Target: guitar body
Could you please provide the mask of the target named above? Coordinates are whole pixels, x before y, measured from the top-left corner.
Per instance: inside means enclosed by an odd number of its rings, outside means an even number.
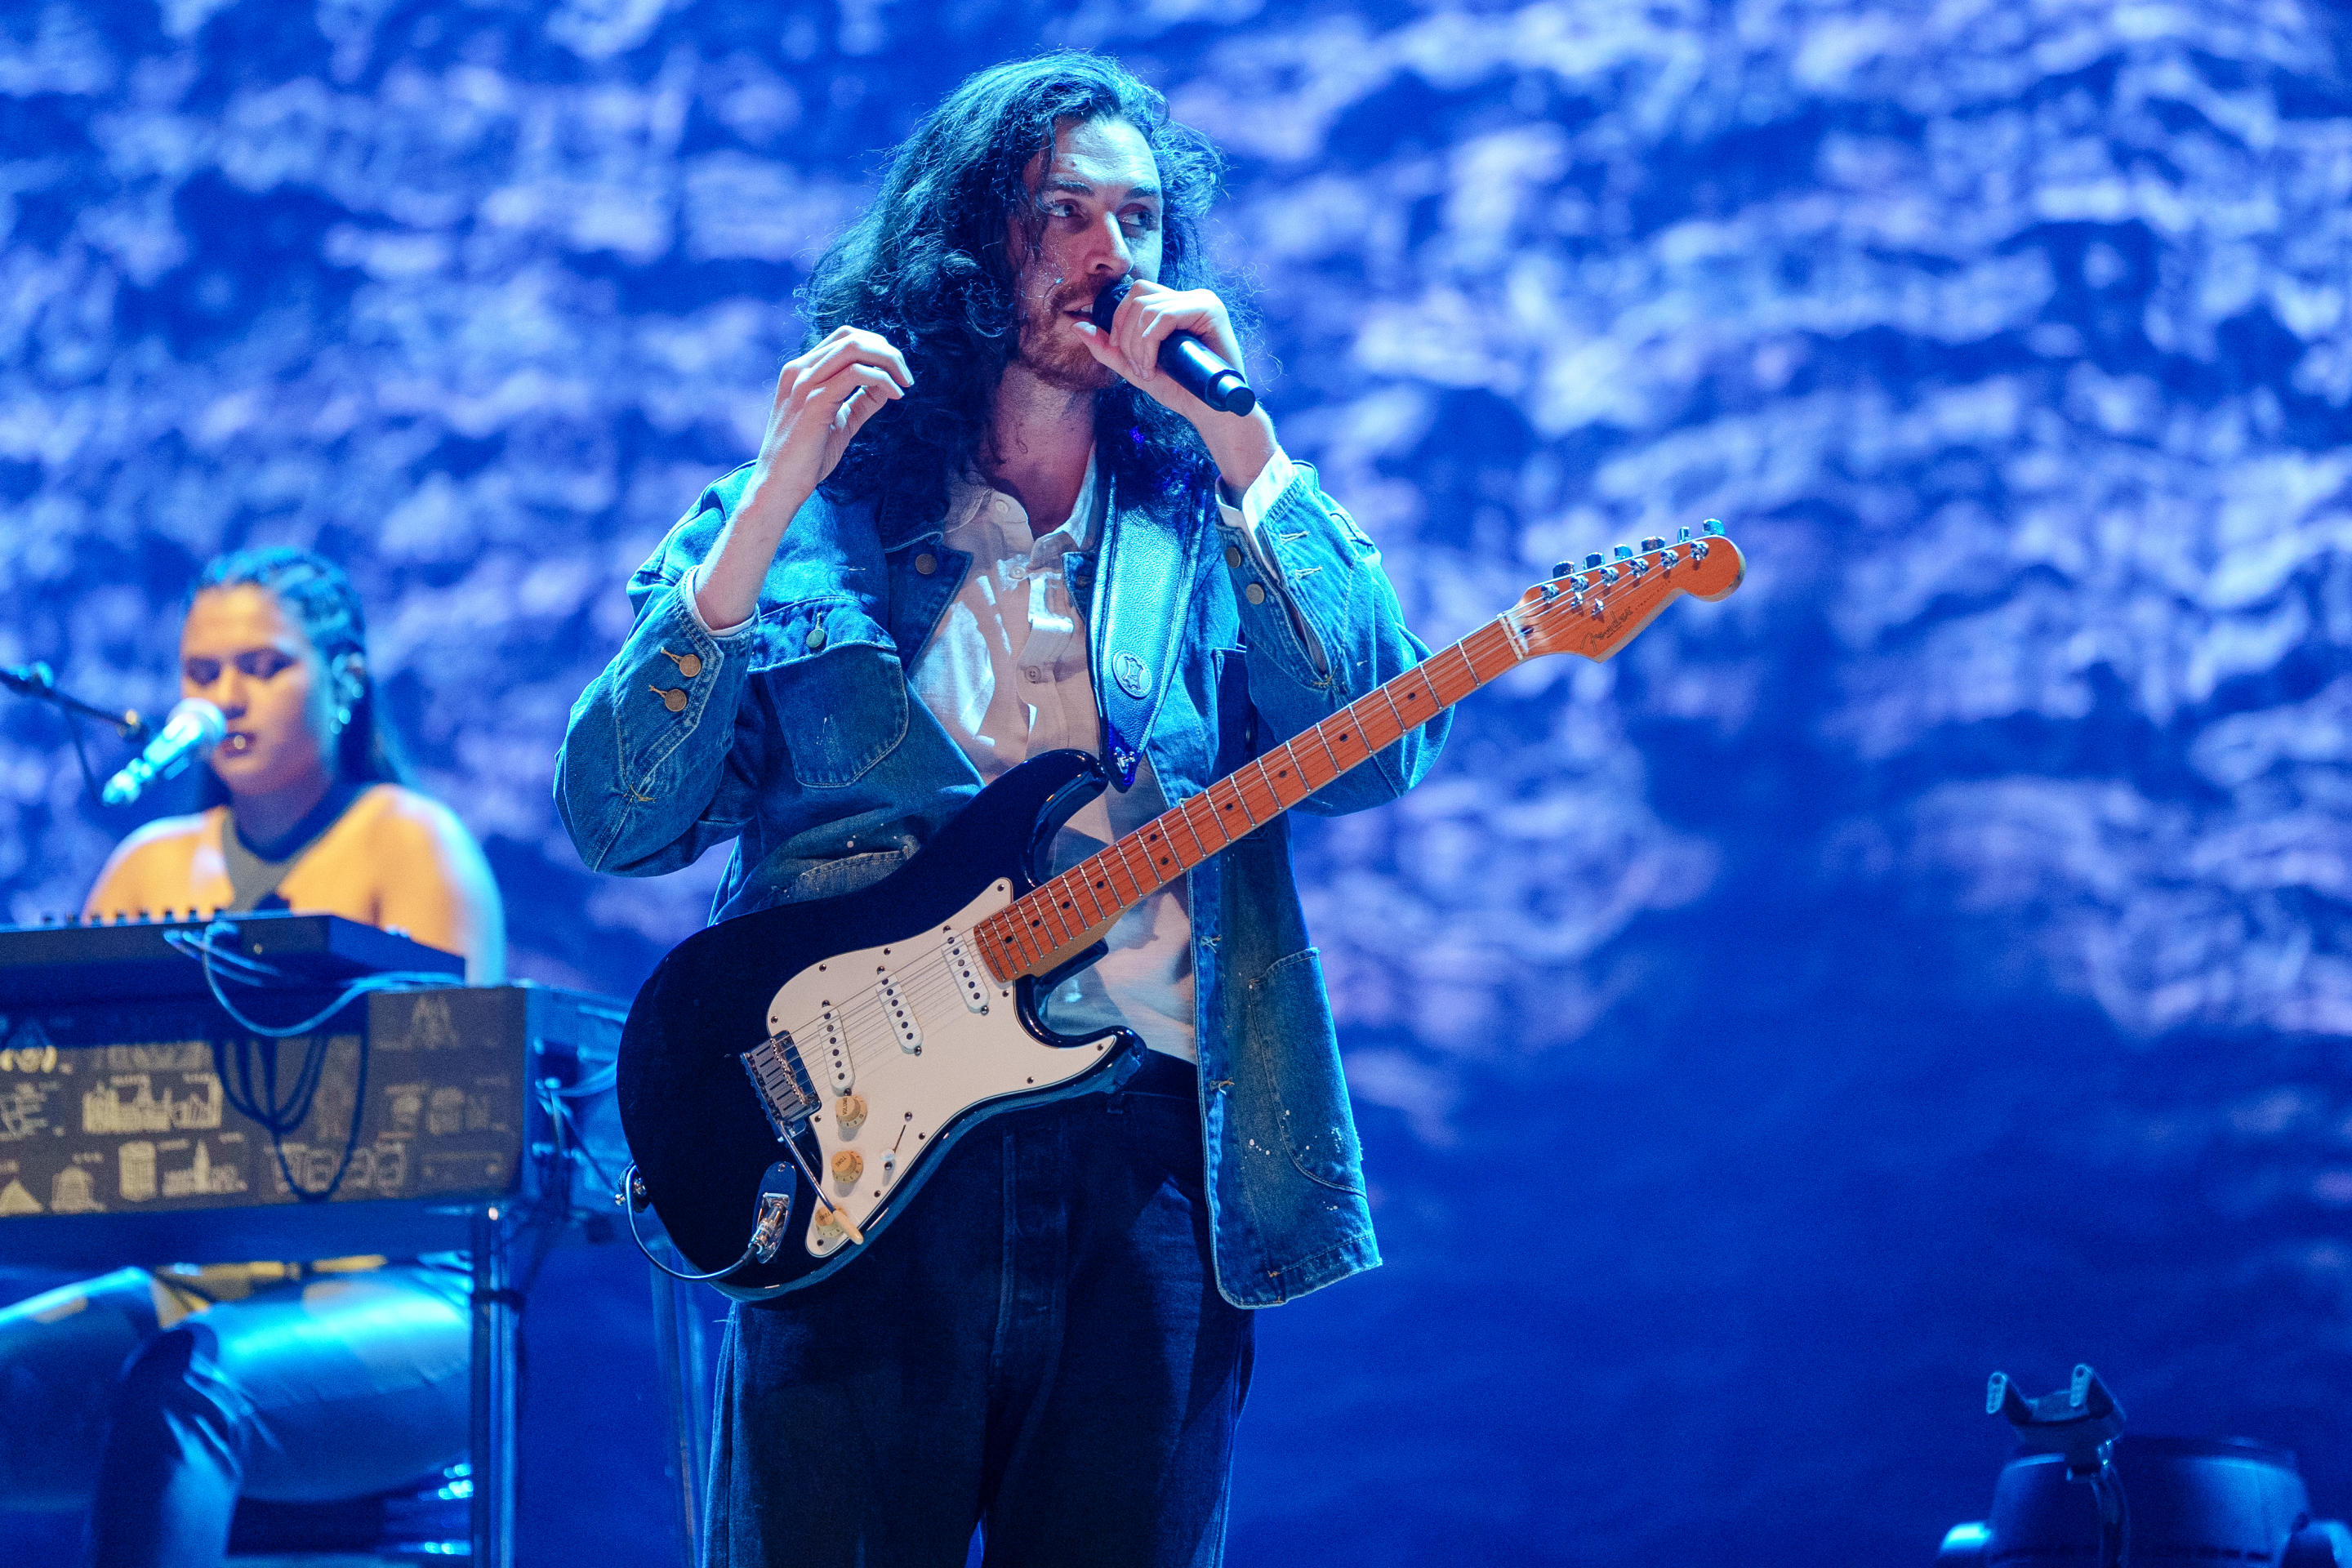
[[[869,1242],[905,1205],[962,1133],[993,1113],[1110,1088],[1141,1042],[1124,1030],[1076,1040],[1054,1035],[1035,1011],[1055,975],[1000,983],[951,939],[1037,885],[1054,833],[1108,782],[1097,760],[1080,752],[1041,754],[997,779],[901,868],[874,885],[841,897],[758,911],[714,924],[675,948],[639,991],[619,1044],[616,1093],[624,1130],[647,1198],[673,1243],[698,1273],[722,1270],[744,1255],[764,1193],[789,1194],[789,1214],[772,1259],[748,1261],[715,1287],[741,1300],[764,1299],[815,1282],[861,1250],[824,1210],[835,1205]],[[821,1205],[782,1140],[794,1126],[800,1152],[824,1186]],[[764,1095],[752,1069],[762,1068],[786,1089]]]

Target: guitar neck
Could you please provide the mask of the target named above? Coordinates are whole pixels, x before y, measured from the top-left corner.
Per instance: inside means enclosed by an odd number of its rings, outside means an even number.
[[[1508,614],[1486,625],[1034,889],[975,927],[983,960],[1000,981],[1047,973],[1097,940],[1125,911],[1257,827],[1270,821],[1523,660],[1526,643]]]

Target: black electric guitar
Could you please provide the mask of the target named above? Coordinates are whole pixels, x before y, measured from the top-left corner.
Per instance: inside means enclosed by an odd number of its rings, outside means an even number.
[[[1079,1039],[1050,1031],[1036,1010],[1055,982],[1099,955],[1104,936],[1128,909],[1486,683],[1534,656],[1573,652],[1601,661],[1626,645],[1678,594],[1718,601],[1740,585],[1744,559],[1712,520],[1698,539],[1653,540],[1559,570],[1493,621],[1056,876],[1045,876],[1045,849],[1065,819],[1108,784],[1097,760],[1076,750],[1045,752],[1003,774],[896,872],[859,892],[728,919],[679,943],[638,992],[618,1049],[618,1107],[635,1163],[627,1183],[632,1221],[648,1203],[694,1270],[740,1299],[772,1297],[831,1274],[912,1200],[948,1147],[991,1114],[1111,1087],[1141,1043],[1123,1030]]]

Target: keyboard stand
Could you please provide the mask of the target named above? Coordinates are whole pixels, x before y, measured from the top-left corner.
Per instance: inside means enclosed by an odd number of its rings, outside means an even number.
[[[513,1226],[509,1210],[494,1203],[475,1214],[472,1224],[471,1458],[472,1461],[471,1542],[474,1568],[513,1568],[517,1496],[517,1363],[520,1298],[512,1287],[510,1258]]]

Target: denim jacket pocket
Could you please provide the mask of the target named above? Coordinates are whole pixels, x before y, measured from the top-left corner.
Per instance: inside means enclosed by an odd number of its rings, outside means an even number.
[[[1334,1041],[1334,1028],[1318,949],[1309,948],[1276,961],[1263,975],[1249,984],[1249,1036],[1271,1046],[1266,1049],[1286,1152],[1299,1173],[1324,1185],[1356,1193],[1364,1192],[1360,1149]]]
[[[757,626],[756,679],[773,715],[796,782],[806,787],[840,787],[855,783],[899,743],[908,726],[908,691],[903,668],[888,633],[847,595],[831,595],[782,605],[762,615]]]

